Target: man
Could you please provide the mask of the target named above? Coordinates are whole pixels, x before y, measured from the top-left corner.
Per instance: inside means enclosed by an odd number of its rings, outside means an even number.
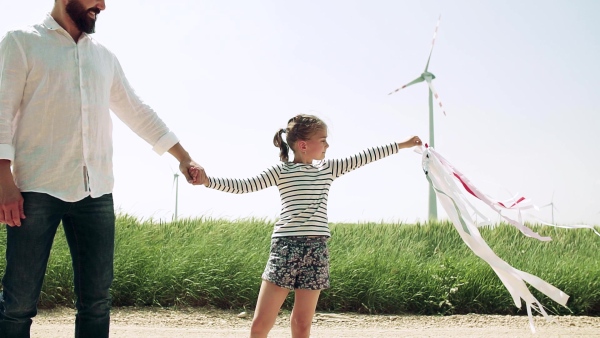
[[[109,288],[113,277],[115,215],[111,191],[113,187],[111,123],[109,108],[160,155],[168,150],[180,163],[180,169],[190,183],[197,184],[205,179],[204,170],[196,164],[155,112],[137,97],[127,81],[116,57],[91,37],[98,14],[105,9],[105,0],[55,0],[54,8],[42,23],[26,29],[8,32],[0,42],[0,222],[7,224],[6,271],[2,280],[3,288],[0,298],[0,337],[29,337],[32,319],[37,313],[37,304],[52,244],[58,225],[62,222],[72,257],[77,312],[75,326],[75,337],[105,337],[109,336],[110,304]]]

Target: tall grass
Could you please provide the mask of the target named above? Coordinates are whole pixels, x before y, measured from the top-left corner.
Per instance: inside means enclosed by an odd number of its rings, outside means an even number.
[[[467,248],[450,223],[443,222],[420,224],[385,224],[381,223],[331,224],[332,237],[329,242],[331,262],[331,288],[323,292],[318,305],[320,310],[377,313],[452,314],[476,312],[481,313],[514,314],[524,312],[515,307],[508,292],[490,267]],[[258,293],[261,275],[268,256],[272,222],[260,219],[244,219],[233,221],[206,218],[190,219],[167,223],[138,219],[122,214],[117,220],[115,263],[115,277],[112,288],[113,306],[168,306],[177,305],[198,306],[211,305],[223,308],[254,308]],[[498,255],[516,268],[534,274],[556,286],[571,296],[567,310],[534,290],[534,294],[551,313],[600,315],[600,239],[589,230],[569,230],[548,228],[532,225],[535,231],[554,237],[552,242],[541,242],[524,236],[511,226],[501,225],[493,229],[481,228],[482,235]],[[63,232],[58,230],[40,301],[42,307],[73,304],[71,260]],[[290,309],[294,297],[288,297],[284,306]],[[0,247],[4,247],[5,234],[2,230],[0,237]],[[4,273],[4,260],[0,264],[0,273]]]

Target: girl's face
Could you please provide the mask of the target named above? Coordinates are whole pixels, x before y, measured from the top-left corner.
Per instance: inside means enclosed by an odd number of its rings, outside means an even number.
[[[306,145],[305,154],[305,160],[312,162],[312,160],[324,160],[326,153],[326,151],[329,146],[327,142],[327,128],[323,128],[316,131],[309,139],[305,141]]]

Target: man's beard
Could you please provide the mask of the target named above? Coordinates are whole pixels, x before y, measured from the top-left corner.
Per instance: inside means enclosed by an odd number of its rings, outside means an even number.
[[[85,9],[79,0],[70,0],[66,6],[66,11],[67,13],[80,31],[89,34],[95,33],[95,25],[96,19],[89,16],[90,12],[96,13],[96,18],[100,11],[98,8],[94,7],[95,8]]]

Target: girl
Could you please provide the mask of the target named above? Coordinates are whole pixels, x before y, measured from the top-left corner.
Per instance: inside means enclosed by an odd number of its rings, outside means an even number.
[[[327,127],[323,121],[312,115],[297,115],[288,121],[287,127],[278,131],[273,138],[274,145],[280,149],[281,164],[268,169],[258,176],[250,179],[225,179],[209,177],[203,182],[206,187],[237,194],[253,192],[276,185],[280,193],[282,207],[280,218],[275,224],[271,242],[270,255],[262,277],[262,283],[252,324],[250,337],[267,337],[276,320],[279,311],[290,290],[295,290],[294,306],[290,317],[292,337],[309,337],[313,317],[321,290],[329,288],[329,258],[327,244],[330,233],[328,226],[327,209],[328,192],[332,182],[344,174],[366,164],[396,153],[401,149],[421,145],[420,137],[414,136],[403,142],[369,149],[349,158],[340,160],[324,160],[328,148],[327,137]],[[293,161],[289,163],[289,151],[290,147],[294,155]],[[286,143],[282,140],[285,133]]]

